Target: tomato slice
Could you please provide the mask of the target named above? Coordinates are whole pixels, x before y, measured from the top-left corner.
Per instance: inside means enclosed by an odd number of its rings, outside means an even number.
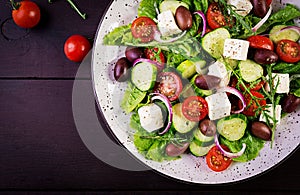
[[[183,114],[188,120],[197,122],[203,119],[207,116],[208,112],[208,105],[205,99],[199,96],[191,96],[184,100],[184,101],[182,105],[182,110]]]
[[[272,41],[267,37],[259,35],[253,35],[255,36],[250,36],[247,40],[249,41],[250,45],[250,47],[258,49],[263,49],[274,50],[274,45]]]
[[[283,39],[285,40],[281,40],[277,43],[276,52],[281,60],[282,60],[289,63],[295,63],[299,61],[300,59],[300,45],[296,42],[289,40],[287,40]]]
[[[257,91],[261,89],[264,86],[265,82],[264,80],[260,80],[259,82],[251,83],[245,83],[246,87],[251,90],[253,91]],[[242,91],[245,91],[245,89],[243,85],[241,84],[240,83],[238,87],[237,88],[238,81],[236,77],[235,76],[231,77],[230,82],[230,86]]]
[[[215,146],[211,148],[206,156],[206,162],[209,168],[214,171],[219,172],[224,170],[228,168],[232,162],[232,159],[229,158],[223,155],[223,153],[219,150],[217,146]],[[223,145],[220,146],[224,149],[224,150],[229,151],[229,149],[227,146]]]
[[[154,40],[154,35],[157,28],[156,24],[151,18],[147,17],[142,16],[144,17],[139,17],[133,21],[132,25],[131,26],[131,31],[134,38],[137,38],[141,40],[141,42],[145,43]]]
[[[246,107],[242,113],[248,116],[255,116],[255,115],[257,111],[258,107],[257,103],[261,106],[265,106],[266,104],[266,100],[263,94],[260,93],[256,91],[252,91],[252,90],[250,91],[253,96],[256,97],[256,102],[248,93],[244,96],[245,98],[246,103]],[[239,100],[239,108],[242,108],[242,104]],[[260,114],[259,112],[258,114]]]
[[[207,19],[207,22],[210,28],[213,29],[219,28],[227,25],[231,26],[233,21],[230,21],[228,25],[228,23],[225,18],[221,11],[221,10],[218,4],[216,3],[211,3],[208,8],[206,15]]]
[[[150,60],[158,62],[163,64],[163,63],[167,62],[166,61],[165,57],[161,50],[157,49],[159,48],[155,48],[149,49],[151,48],[146,48],[144,52],[147,59],[151,59]]]
[[[155,88],[155,91],[164,95],[171,101],[177,100],[178,99],[183,87],[182,88],[182,83],[181,79],[176,73],[172,72],[161,72],[158,76],[158,82]]]

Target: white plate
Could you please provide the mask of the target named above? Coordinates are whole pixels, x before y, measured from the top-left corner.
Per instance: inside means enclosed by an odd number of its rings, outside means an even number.
[[[130,116],[125,114],[121,109],[119,104],[126,87],[126,83],[119,83],[112,81],[111,77],[112,67],[114,60],[121,56],[117,56],[124,53],[124,47],[110,46],[104,46],[102,42],[104,35],[116,27],[122,25],[130,23],[136,17],[138,1],[134,0],[119,0],[112,2],[99,26],[93,53],[92,70],[92,75],[95,95],[99,108],[111,130],[122,144],[136,157],[145,164],[163,174],[181,180],[196,183],[208,184],[227,183],[242,180],[256,175],[266,171],[285,159],[291,153],[296,149],[299,143],[300,139],[299,123],[300,119],[300,112],[298,111],[289,115],[283,119],[280,126],[276,132],[274,145],[271,150],[269,143],[265,144],[258,157],[251,161],[246,163],[234,163],[225,171],[218,173],[211,171],[206,165],[204,158],[201,157],[197,158],[190,155],[186,155],[179,160],[171,161],[160,163],[147,160],[141,155],[138,152],[134,146],[132,139],[133,130],[128,125]],[[296,4],[300,7],[300,0],[289,0],[292,4]]]

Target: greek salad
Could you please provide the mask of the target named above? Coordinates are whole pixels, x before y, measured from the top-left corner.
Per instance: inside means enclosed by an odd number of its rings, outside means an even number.
[[[131,114],[130,127],[136,131],[132,139],[138,151],[148,159],[160,162],[179,159],[181,155],[193,155],[200,158],[205,158],[209,168],[218,172],[227,169],[233,161],[246,162],[256,158],[266,142],[271,142],[271,147],[275,137],[276,128],[280,123],[280,119],[287,114],[296,111],[300,104],[300,29],[294,21],[300,17],[300,10],[296,5],[288,4],[278,11],[274,13],[272,0],[141,0],[138,9],[138,15],[131,23],[116,28],[103,37],[103,44],[109,45],[127,46],[123,57],[119,58],[115,64],[113,72],[116,82],[127,82],[128,85],[121,103],[121,107],[127,114]]]

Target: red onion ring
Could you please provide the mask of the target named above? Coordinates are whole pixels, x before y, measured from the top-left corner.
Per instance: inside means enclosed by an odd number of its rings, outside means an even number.
[[[267,13],[262,20],[259,20],[261,21],[257,23],[252,29],[253,32],[255,32],[267,21],[270,16],[272,12],[272,5],[270,5],[270,7]]]
[[[173,113],[172,106],[168,98],[165,96],[159,93],[151,93],[150,96],[154,96],[151,99],[151,101],[158,100],[162,101],[166,106],[168,110],[168,123],[165,129],[161,132],[159,132],[160,135],[165,134],[170,129],[172,122],[173,117]]]
[[[201,36],[202,37],[205,35],[206,29],[207,28],[206,23],[206,19],[205,14],[201,11],[197,11],[193,13],[198,15],[202,18],[203,24],[203,28]]]
[[[214,139],[214,141],[217,147],[223,154],[225,156],[229,158],[236,158],[240,156],[244,153],[246,148],[246,144],[244,143],[241,144],[243,145],[241,150],[239,152],[235,153],[228,152],[223,149],[220,144],[218,140],[218,136],[219,135],[215,134]]]
[[[240,91],[232,87],[228,87],[227,85],[227,87],[219,89],[218,91],[221,92],[227,92],[232,94],[236,96],[241,100],[242,104],[242,108],[239,110],[235,111],[231,111],[232,113],[237,114],[243,112],[246,106],[245,98],[244,97]]]
[[[162,71],[164,68],[164,64],[160,63],[156,61],[153,61],[149,59],[143,58],[139,58],[137,59],[133,62],[133,66],[134,66],[139,63],[141,62],[145,62],[150,63],[156,66],[158,70],[158,71]]]
[[[300,36],[300,27],[296,26],[289,26],[282,28],[280,31],[280,32],[286,30],[290,29],[296,31]]]

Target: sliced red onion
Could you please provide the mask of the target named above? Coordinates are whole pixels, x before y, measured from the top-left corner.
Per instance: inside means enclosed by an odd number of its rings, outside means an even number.
[[[242,108],[239,110],[235,111],[231,111],[232,113],[237,114],[243,112],[246,106],[245,98],[244,97],[240,91],[232,87],[227,87],[229,86],[222,88],[217,91],[222,92],[227,92],[232,94],[236,96],[241,100],[242,104]]]
[[[168,123],[166,127],[163,131],[159,132],[160,135],[164,134],[170,129],[172,122],[173,117],[173,113],[172,106],[168,98],[165,96],[159,93],[152,93],[149,95],[154,97],[151,97],[151,101],[158,100],[162,101],[164,103],[168,110]]]
[[[242,143],[242,148],[239,152],[235,153],[228,152],[222,148],[220,144],[218,139],[218,135],[216,134],[215,133],[214,140],[214,141],[217,147],[223,154],[225,156],[229,158],[236,158],[240,156],[244,153],[246,148],[246,144],[244,143]]]
[[[289,30],[288,29],[296,31],[300,36],[300,27],[296,26],[288,26],[283,28],[279,31]]]
[[[198,15],[202,18],[203,24],[203,28],[201,36],[202,37],[205,35],[206,29],[207,28],[206,23],[206,19],[205,14],[201,11],[197,11],[193,13]]]
[[[133,62],[133,66],[134,66],[139,63],[141,62],[145,62],[150,63],[156,66],[158,70],[158,71],[162,71],[164,68],[164,64],[160,63],[156,61],[153,61],[149,59],[143,58],[139,58],[137,59]]]
[[[183,31],[183,33],[176,37],[175,37],[165,40],[161,38],[161,33],[158,31],[156,31],[154,35],[154,40],[155,40],[160,43],[171,43],[176,41],[181,38],[185,35],[187,31]]]
[[[267,21],[270,16],[272,12],[272,5],[270,5],[270,7],[268,11],[262,20],[255,25],[252,29],[253,32],[255,32]]]

